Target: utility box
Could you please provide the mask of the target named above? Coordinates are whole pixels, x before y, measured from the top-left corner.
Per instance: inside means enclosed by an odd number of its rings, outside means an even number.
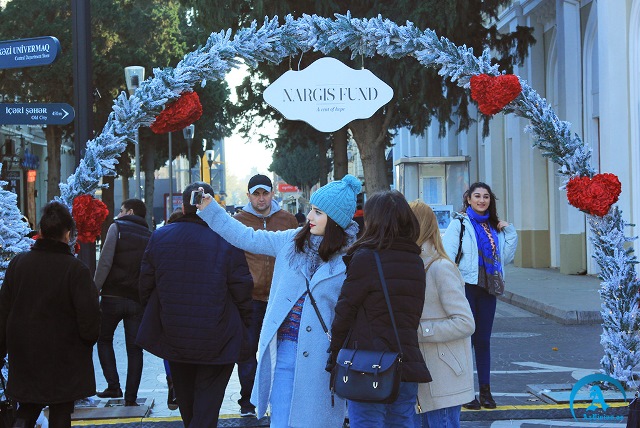
[[[461,209],[463,193],[468,189],[470,183],[469,168],[470,156],[456,156],[454,157],[407,157],[398,159],[394,165],[396,189],[403,193],[408,201],[419,199],[431,206],[435,213],[441,229],[447,229],[452,211]]]

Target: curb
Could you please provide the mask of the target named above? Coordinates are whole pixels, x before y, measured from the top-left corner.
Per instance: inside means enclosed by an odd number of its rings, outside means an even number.
[[[538,404],[530,405],[499,406],[495,409],[469,410],[463,408],[461,414],[461,421],[489,421],[535,419],[573,419],[574,417],[568,404]],[[141,428],[183,428],[181,417],[152,418],[154,417],[144,418],[114,419],[96,420],[74,421],[71,426],[80,426],[104,428],[126,428],[134,424]],[[576,412],[576,420],[592,423],[597,422],[612,421],[623,422],[628,413],[628,402],[615,402],[610,404],[606,412],[593,413],[591,418],[587,418],[582,414],[582,410],[587,408],[588,403],[575,403],[573,408],[580,411]],[[218,427],[230,428],[235,427],[269,427],[269,418],[265,417],[261,419],[249,418],[242,418],[237,415],[221,415],[218,423]]]
[[[529,419],[573,419],[574,417],[568,404],[544,404],[540,405],[529,405],[499,406],[495,409],[471,410],[463,409],[461,413],[461,421],[491,421],[506,420]],[[576,403],[573,407],[576,411],[576,419],[579,421],[584,421],[592,423],[595,421],[615,421],[622,422],[629,412],[629,403],[623,402],[617,402],[615,403],[610,403],[606,412],[600,413],[595,413],[593,419],[584,417],[582,410],[587,408],[588,403]]]
[[[598,324],[602,323],[602,318],[599,311],[579,310],[566,310],[560,309],[551,305],[505,290],[504,294],[497,297],[502,301],[548,319],[552,320],[565,325],[585,325]]]

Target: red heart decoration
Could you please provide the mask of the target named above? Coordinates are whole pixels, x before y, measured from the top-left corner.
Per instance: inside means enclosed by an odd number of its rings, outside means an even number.
[[[489,116],[500,112],[505,106],[516,98],[521,93],[522,89],[518,77],[512,74],[493,76],[482,74],[472,76],[470,80],[471,90],[471,98],[477,102],[479,110],[484,114]]]
[[[567,197],[570,204],[584,212],[601,217],[607,214],[611,206],[616,202],[621,192],[621,184],[616,175],[609,173],[597,174],[592,178],[586,177],[575,177],[570,179],[566,187],[567,191]]]

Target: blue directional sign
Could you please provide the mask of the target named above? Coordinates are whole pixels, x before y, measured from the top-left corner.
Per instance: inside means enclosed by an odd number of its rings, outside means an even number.
[[[55,61],[61,50],[60,44],[57,38],[49,36],[35,38],[0,41],[0,69],[18,68],[35,66],[48,65]]]
[[[33,125],[40,124],[63,125],[69,124],[73,121],[75,114],[73,107],[65,103],[0,103],[0,124],[5,125]]]

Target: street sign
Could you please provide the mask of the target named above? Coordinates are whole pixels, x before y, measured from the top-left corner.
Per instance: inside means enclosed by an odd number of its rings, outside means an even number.
[[[73,107],[65,103],[0,103],[0,124],[5,125],[35,125],[39,124],[64,125],[71,123],[73,121],[75,114]]]
[[[48,65],[55,61],[61,50],[60,44],[57,38],[49,36],[35,38],[0,41],[0,69],[18,68],[35,66]]]

